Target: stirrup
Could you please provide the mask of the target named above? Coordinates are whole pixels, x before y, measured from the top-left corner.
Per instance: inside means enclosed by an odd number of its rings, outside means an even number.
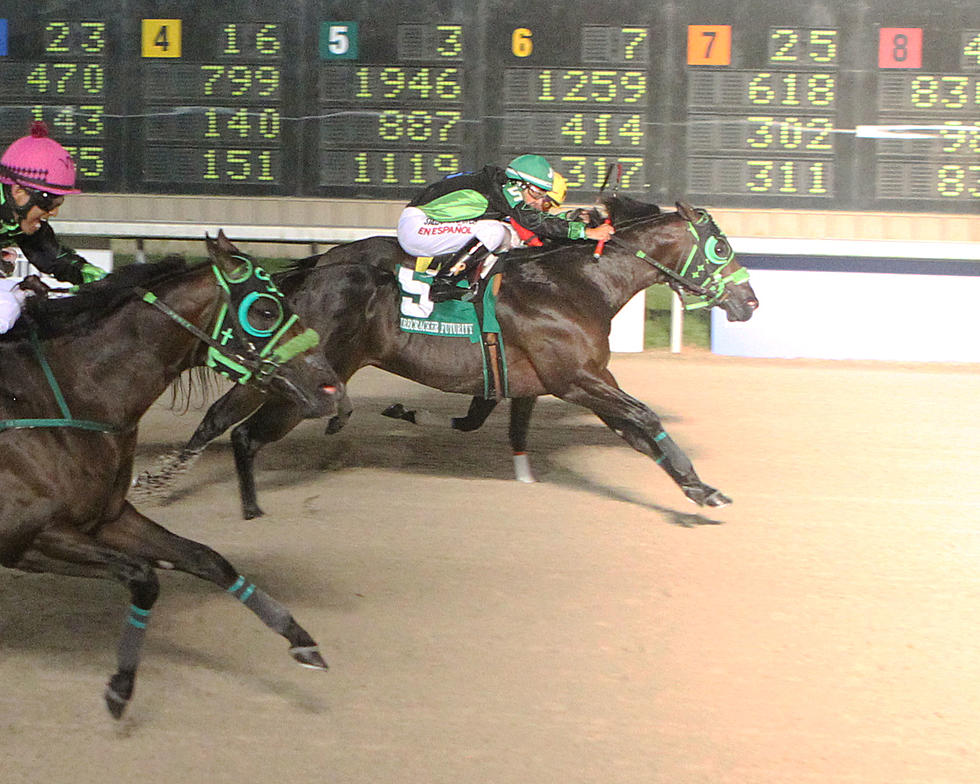
[[[453,276],[441,278],[437,277],[429,284],[429,299],[434,303],[438,303],[450,300],[460,299],[469,290],[461,288],[456,285],[462,278]]]

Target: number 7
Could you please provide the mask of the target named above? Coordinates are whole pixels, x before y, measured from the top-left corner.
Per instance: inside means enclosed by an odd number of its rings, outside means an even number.
[[[732,29],[730,25],[688,25],[687,65],[711,65],[718,66],[731,64],[731,33]]]

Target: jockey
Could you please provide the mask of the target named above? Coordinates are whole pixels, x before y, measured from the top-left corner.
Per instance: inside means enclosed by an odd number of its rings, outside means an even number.
[[[549,209],[562,201],[566,186],[563,177],[554,171],[546,159],[539,155],[525,154],[513,159],[505,170],[489,164],[479,171],[452,175],[427,187],[406,206],[399,220],[397,235],[400,245],[407,253],[417,256],[436,256],[449,253],[455,254],[440,268],[431,285],[429,296],[433,303],[458,298],[468,302],[476,297],[478,286],[473,284],[484,261],[492,261],[496,254],[510,250],[518,241],[505,221],[509,218],[514,224],[543,238],[606,241],[614,232],[609,224],[591,227],[586,223],[547,213]],[[463,280],[470,281],[470,289],[464,289],[456,285]]]
[[[43,122],[34,122],[30,134],[15,141],[7,148],[0,160],[0,242],[11,240],[19,246],[29,261],[40,271],[72,284],[87,283],[101,278],[106,274],[102,269],[89,263],[72,249],[60,244],[47,221],[57,213],[66,195],[81,192],[75,187],[76,169],[69,153],[57,142],[48,136],[48,130]],[[0,281],[0,333],[7,331],[17,319],[25,299],[33,292],[8,281]],[[10,264],[9,253],[5,252],[5,261]]]

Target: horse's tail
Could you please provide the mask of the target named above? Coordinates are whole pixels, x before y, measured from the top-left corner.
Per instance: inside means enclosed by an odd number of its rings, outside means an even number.
[[[145,503],[153,501],[161,503],[169,497],[179,477],[188,471],[197,461],[204,449],[195,450],[179,449],[162,455],[152,467],[140,473],[133,481],[129,495],[134,500]]]

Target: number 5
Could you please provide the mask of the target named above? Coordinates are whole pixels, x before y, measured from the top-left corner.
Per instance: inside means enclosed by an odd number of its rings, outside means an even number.
[[[358,24],[354,22],[321,22],[319,49],[320,59],[356,59],[358,55]]]
[[[348,36],[348,28],[343,25],[339,25],[330,27],[328,50],[335,56],[346,54],[349,50],[350,46],[350,42]]]

